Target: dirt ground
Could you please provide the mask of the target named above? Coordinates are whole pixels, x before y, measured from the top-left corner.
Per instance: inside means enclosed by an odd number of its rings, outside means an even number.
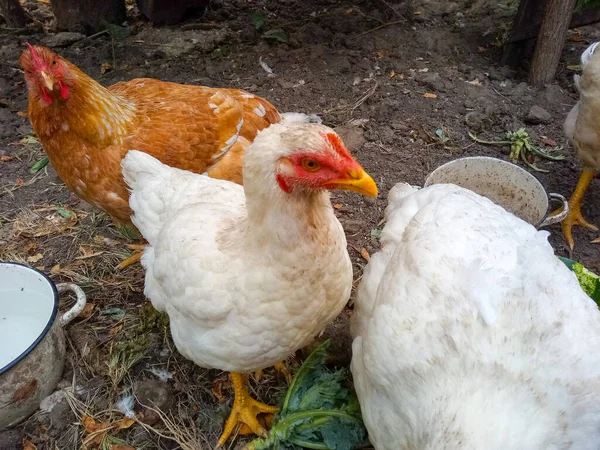
[[[173,27],[151,27],[130,5],[126,33],[89,38],[47,30],[53,26],[47,3],[31,1],[25,5],[43,29],[23,31],[0,28],[0,146],[0,259],[24,262],[42,268],[57,282],[74,281],[86,290],[90,307],[68,329],[68,360],[60,390],[41,410],[15,430],[0,432],[0,450],[21,449],[24,438],[41,449],[77,449],[83,442],[92,447],[152,449],[213,447],[232,400],[232,391],[225,374],[200,369],[177,354],[169,337],[167,322],[143,299],[143,274],[139,264],[118,272],[114,267],[128,254],[127,241],[104,214],[71,195],[49,165],[35,174],[29,169],[44,156],[26,116],[27,93],[17,61],[26,41],[50,46],[105,85],[137,77],[150,77],[182,83],[241,88],[265,97],[282,111],[318,113],[328,125],[338,127],[352,152],[381,187],[376,201],[350,193],[334,193],[334,203],[347,233],[356,279],[360,279],[365,253],[377,251],[378,226],[385,208],[387,191],[399,180],[421,185],[429,172],[444,162],[466,155],[490,155],[508,159],[509,148],[478,145],[467,135],[469,130],[484,139],[497,139],[524,126],[536,145],[544,146],[553,140],[565,147],[566,161],[538,163],[550,173],[534,173],[549,191],[570,196],[579,176],[580,164],[567,143],[562,130],[563,119],[576,101],[572,78],[582,50],[600,37],[600,28],[589,27],[571,32],[561,61],[556,83],[536,91],[526,85],[526,73],[499,66],[502,42],[515,9],[516,3],[425,0],[399,2],[392,0],[278,0],[215,0],[204,15]],[[588,243],[598,234],[576,227],[574,258],[600,272],[600,247]],[[260,383],[251,382],[253,392],[264,400],[277,401],[287,386],[277,373],[268,369]],[[348,363],[347,310],[326,333],[338,342],[338,363]],[[592,200],[600,194],[600,183],[596,179],[587,192],[583,212],[591,222],[600,224],[600,204]],[[559,255],[569,255],[558,225],[549,228],[552,243]],[[542,124],[525,123],[531,106],[539,106],[549,113]],[[123,422],[123,413],[133,407],[143,424]],[[250,17],[260,11],[267,17],[263,28],[257,32]],[[139,404],[154,405],[166,414],[161,421],[160,414]],[[270,32],[286,42],[264,38],[263,32]],[[260,60],[274,72],[271,76],[261,67]],[[126,404],[132,393],[139,403]]]

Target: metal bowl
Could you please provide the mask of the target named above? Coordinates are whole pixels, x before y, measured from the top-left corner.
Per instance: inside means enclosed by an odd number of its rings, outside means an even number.
[[[25,265],[12,262],[0,262],[0,428],[14,426],[29,416],[39,407],[40,402],[54,390],[62,374],[65,358],[65,342],[62,328],[82,311],[86,303],[85,293],[75,284],[61,284],[57,286],[44,273]],[[68,290],[73,291],[77,297],[77,303],[62,316],[58,317],[59,293]]]
[[[424,187],[435,184],[454,184],[470,190],[491,200],[516,216],[538,228],[562,221],[568,213],[569,208],[567,200],[562,195],[553,193],[548,194],[540,182],[531,174],[515,164],[496,158],[479,156],[456,159],[437,168],[426,179]],[[552,216],[548,215],[551,201],[560,202],[563,207],[561,212]]]

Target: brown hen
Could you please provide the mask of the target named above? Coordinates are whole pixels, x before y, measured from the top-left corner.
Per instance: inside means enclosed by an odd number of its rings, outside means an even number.
[[[29,91],[29,115],[32,126],[58,175],[71,191],[89,203],[101,208],[111,216],[118,227],[133,227],[130,220],[131,210],[128,203],[129,195],[122,176],[120,163],[128,150],[135,149],[152,155],[167,165],[242,184],[242,163],[244,151],[260,130],[281,120],[281,116],[273,105],[263,99],[242,90],[213,88],[180,84],[145,78],[118,83],[105,88],[84,73],[74,65],[47,48],[29,45],[20,58]]]

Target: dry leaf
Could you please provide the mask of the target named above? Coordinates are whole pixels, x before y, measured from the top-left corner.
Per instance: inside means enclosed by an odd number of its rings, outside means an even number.
[[[211,389],[212,393],[220,404],[223,400],[223,396],[222,391],[223,383],[221,380],[217,380],[213,382]]]
[[[120,430],[121,429],[126,429],[131,427],[135,422],[135,420],[130,418],[125,418],[111,425],[116,429]]]
[[[5,162],[7,162],[15,158],[13,157],[15,156],[3,155],[1,156],[0,157],[0,161]]]
[[[395,75],[395,71],[392,70],[390,73],[390,78],[393,78]]]
[[[389,55],[389,51],[387,49],[384,49],[376,51],[376,56],[380,59],[388,56]]]
[[[24,180],[21,178],[17,178],[17,181],[16,179],[15,183],[17,186],[22,186],[24,184]]]
[[[365,248],[361,248],[360,251],[361,256],[368,262],[370,260],[370,256],[368,252]]]
[[[429,68],[422,68],[424,69],[419,69],[419,72],[421,72],[425,73],[429,71]]]
[[[83,445],[87,446],[91,444],[100,444],[104,439],[106,435],[111,429],[110,422],[106,421],[102,423],[97,423],[92,417],[88,416],[82,416],[82,423],[88,435],[83,441]]]
[[[425,93],[423,96],[426,98],[430,98],[434,99],[437,98],[437,95],[432,93]]]
[[[469,84],[480,86],[482,85],[482,82],[480,80],[476,79],[475,79],[471,81],[468,81]]]
[[[18,111],[17,114],[19,117],[28,117],[28,111],[26,110],[23,111]]]
[[[333,207],[336,209],[341,209],[343,206],[343,204],[335,203],[337,204],[333,204]]]
[[[87,433],[92,433],[98,430],[98,426],[96,422],[92,417],[83,415],[82,419],[82,423]]]
[[[38,244],[34,242],[31,242],[29,243],[23,247],[23,251],[27,253],[28,253],[38,248]]]
[[[24,439],[23,442],[23,450],[37,450],[37,448],[33,443],[26,439]]]
[[[37,379],[33,378],[18,388],[14,393],[11,400],[14,403],[21,401],[30,397],[34,393],[37,388],[38,384]]]
[[[123,326],[122,323],[111,328],[109,332],[109,335],[113,335],[113,336],[117,334],[122,330]]]
[[[27,258],[27,262],[31,263],[35,263],[42,259],[43,257],[44,256],[40,253],[36,253],[38,254],[31,256]]]
[[[109,447],[109,450],[136,450],[134,447],[121,445],[113,444],[112,443]]]
[[[83,256],[89,256],[95,253],[94,252],[94,251],[88,247],[84,246],[80,246],[79,249]]]
[[[552,147],[556,147],[558,145],[556,141],[552,139],[545,136],[541,136],[540,138],[540,142],[541,141],[547,145]]]
[[[93,313],[95,307],[95,303],[87,302],[86,305],[79,315],[79,317],[84,318],[82,319],[90,318]]]
[[[101,68],[101,74],[104,74],[112,69],[112,64],[108,62],[104,62],[106,63],[102,63]]]
[[[60,264],[56,264],[51,268],[50,273],[54,275],[59,273],[61,269],[61,268]]]

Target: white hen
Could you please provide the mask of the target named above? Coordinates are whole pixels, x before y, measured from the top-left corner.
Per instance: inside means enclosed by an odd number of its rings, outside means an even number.
[[[353,346],[352,373],[370,439],[377,450],[597,450],[600,446],[600,314],[595,303],[582,291],[575,276],[555,256],[544,231],[538,231],[482,196],[453,185],[435,185],[421,190],[399,183],[390,192],[381,250],[370,259],[358,291],[351,329],[354,339]]]
[[[146,272],[145,293],[156,309],[167,312],[175,345],[183,355],[203,367],[231,371],[236,395],[232,412],[219,443],[224,443],[239,421],[245,422],[256,434],[266,434],[256,418],[257,413],[277,410],[249,398],[241,373],[269,367],[306,345],[341,311],[351,294],[352,270],[343,229],[333,213],[327,189],[348,189],[376,197],[377,188],[373,180],[349,154],[333,130],[321,125],[285,123],[274,125],[260,132],[246,153],[243,170],[244,186],[168,167],[146,154],[130,150],[123,162],[123,176],[131,188],[130,205],[134,212],[132,220],[149,243],[141,260]]]

